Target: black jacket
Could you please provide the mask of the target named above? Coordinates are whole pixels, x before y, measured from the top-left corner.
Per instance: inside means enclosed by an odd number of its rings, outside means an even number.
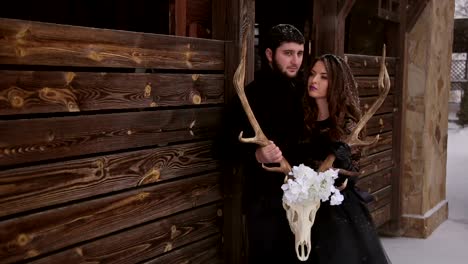
[[[263,69],[255,74],[254,81],[247,85],[245,89],[248,100],[256,118],[266,137],[277,145],[291,165],[296,165],[295,149],[303,130],[303,119],[301,98],[304,90],[303,82],[299,79],[291,80],[269,69]],[[243,131],[245,137],[251,137],[255,135],[237,96],[234,102],[233,113],[229,119],[232,124],[231,139],[235,141],[232,149],[233,155],[237,157],[243,172],[244,182],[244,189],[243,198],[247,207],[255,201],[262,200],[266,202],[266,206],[281,207],[281,200],[283,192],[281,188],[285,175],[265,171],[255,159],[255,150],[258,146],[251,144],[240,143],[237,139],[239,132]]]

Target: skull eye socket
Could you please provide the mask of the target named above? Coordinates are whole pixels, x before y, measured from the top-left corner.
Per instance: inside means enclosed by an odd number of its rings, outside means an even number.
[[[309,221],[313,222],[315,218],[316,210],[311,210],[309,216]]]
[[[298,221],[298,214],[295,210],[294,212],[293,221],[294,222]]]

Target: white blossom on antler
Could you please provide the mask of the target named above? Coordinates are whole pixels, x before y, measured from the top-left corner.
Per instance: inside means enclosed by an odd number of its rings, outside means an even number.
[[[340,205],[344,198],[339,191],[334,185],[334,181],[338,176],[338,170],[330,169],[318,173],[310,167],[301,164],[298,166],[293,166],[292,170],[289,175],[294,177],[288,179],[281,187],[284,192],[283,197],[283,202],[290,204],[294,203],[298,204],[311,203],[309,202],[319,200],[323,202],[330,200],[330,205]]]

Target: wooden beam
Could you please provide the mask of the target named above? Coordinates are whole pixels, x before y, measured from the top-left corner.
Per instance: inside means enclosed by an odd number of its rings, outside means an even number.
[[[157,111],[149,111],[75,116],[8,120],[0,120],[0,139],[2,139],[0,147],[0,167],[16,165],[27,163],[56,159],[69,158],[76,156],[95,154],[100,152],[121,151],[127,149],[192,140],[205,139],[214,137],[221,121],[222,113],[222,107],[207,107],[203,108],[172,109]]]
[[[319,56],[323,54],[330,53],[339,53],[338,34],[338,21],[337,16],[338,12],[337,8],[337,1],[319,0],[314,2],[313,12],[314,12],[313,32],[315,32],[315,56]]]
[[[5,263],[12,263],[47,254],[64,248],[118,231],[204,205],[220,201],[221,197],[220,182],[221,173],[213,172],[203,175],[189,178],[189,179],[154,185],[108,196],[100,197],[75,204],[68,204],[61,207],[26,215],[10,220],[0,222],[0,248],[9,250],[0,250],[0,259]],[[22,243],[23,239],[28,243]],[[21,242],[17,242],[19,237]]]
[[[193,255],[202,255],[204,260],[214,262],[220,257],[217,256],[220,239],[219,229],[220,213],[217,203],[206,206],[164,218],[161,220],[150,222],[122,232],[99,238],[93,241],[87,242],[76,247],[69,247],[62,251],[59,251],[31,263],[36,264],[61,263],[141,263],[151,258],[163,259],[168,260],[161,262],[151,261],[148,263],[169,263],[168,258],[178,251],[185,251],[185,254],[178,256],[178,263],[195,263],[187,261],[194,259]],[[200,250],[200,247],[205,244],[204,240],[200,241],[200,239],[214,236],[217,238],[206,250]],[[209,251],[210,255],[205,254]],[[175,261],[172,257],[171,261]]]
[[[406,19],[406,32],[407,32],[411,31],[424,9],[426,7],[430,0],[417,0],[405,1],[402,0],[401,6],[406,7],[407,2],[411,2],[409,3],[409,7],[408,9],[404,8],[401,9],[400,13],[401,15],[406,14],[407,18]],[[403,1],[405,4],[405,5],[403,5]]]
[[[208,104],[224,104],[224,74],[187,74],[153,73],[110,73],[47,71],[0,71],[0,116],[24,114],[70,112],[85,112],[102,110],[155,108],[170,106],[190,106]]]
[[[338,1],[320,0],[314,2],[314,14],[313,19],[314,19],[312,32],[315,32],[315,54],[316,56],[327,53],[333,53],[342,56],[344,55],[344,44],[345,26],[346,18],[355,3],[356,0],[346,1],[340,6],[338,6]]]
[[[175,0],[175,34],[178,36],[187,36],[187,0]]]
[[[143,150],[119,153],[117,154],[96,156],[92,158],[77,159],[63,162],[49,163],[43,165],[22,167],[20,168],[0,171],[0,180],[2,184],[2,194],[0,198],[0,217],[26,212],[34,209],[54,206],[58,204],[89,198],[94,196],[133,188],[180,178],[188,175],[201,173],[208,170],[215,170],[220,168],[221,164],[215,160],[212,152],[213,144],[210,140],[197,143],[181,144]],[[128,164],[139,164],[133,166]]]
[[[225,92],[225,101],[228,106],[237,95],[232,80],[240,61],[242,42],[242,35],[244,29],[249,31],[247,43],[248,47],[247,56],[245,82],[246,84],[253,80],[254,74],[254,32],[255,10],[255,0],[226,0],[226,18],[225,37],[226,41],[225,72],[226,77]],[[240,173],[230,169],[226,171],[225,182],[223,191],[225,195],[224,203],[225,207],[224,212],[224,240],[224,259],[226,264],[230,264],[245,263],[246,252],[241,251],[245,249],[244,232],[244,226],[242,214],[241,200],[242,190],[242,182]]]
[[[342,5],[343,6],[339,7],[338,17],[342,20],[346,19],[346,18],[354,5],[356,1],[357,0],[345,0]]]
[[[182,37],[104,29],[90,28],[11,19],[0,18],[0,64],[57,66],[133,68],[174,69],[199,70],[224,70],[224,42],[215,40]]]

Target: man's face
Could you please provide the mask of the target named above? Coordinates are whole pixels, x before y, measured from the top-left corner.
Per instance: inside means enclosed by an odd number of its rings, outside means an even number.
[[[293,42],[284,42],[277,48],[274,54],[271,49],[266,49],[266,56],[270,64],[273,68],[286,76],[290,78],[296,77],[302,63],[304,50],[304,45]]]

